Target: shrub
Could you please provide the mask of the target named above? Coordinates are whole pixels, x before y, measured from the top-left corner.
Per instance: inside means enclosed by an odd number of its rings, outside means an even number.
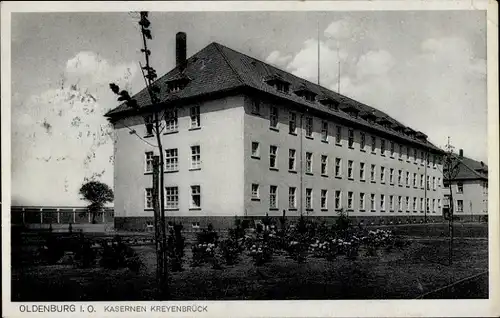
[[[215,248],[216,248],[215,244],[211,243],[197,243],[199,244],[194,244],[192,247],[192,255],[191,266],[194,267],[199,266],[210,261],[213,257],[215,253]]]
[[[143,262],[134,250],[123,242],[120,236],[115,236],[111,242],[106,241],[102,241],[102,248],[103,246],[102,256],[100,261],[100,265],[105,268],[111,269],[115,269],[127,267],[131,270],[137,271],[144,266]]]
[[[88,239],[87,241],[82,234],[79,239],[78,247],[75,254],[75,260],[77,265],[82,268],[86,268],[90,267],[95,264],[96,258],[96,254],[94,249],[92,249],[91,243]]]
[[[172,271],[182,271],[183,258],[184,256],[185,240],[182,234],[182,230],[183,228],[182,224],[173,223],[173,227],[170,231],[168,239],[168,253],[170,260],[171,267]]]
[[[249,250],[249,254],[253,259],[254,265],[259,266],[260,266],[271,261],[272,257],[272,249],[266,244],[256,242],[256,243],[251,246]]]
[[[215,244],[216,246],[218,239],[218,234],[213,228],[212,224],[208,224],[208,227],[202,231],[196,234],[197,238],[197,243],[200,244]]]

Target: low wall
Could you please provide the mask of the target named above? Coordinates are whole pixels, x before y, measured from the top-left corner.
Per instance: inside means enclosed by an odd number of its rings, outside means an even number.
[[[11,225],[27,225],[31,226],[38,225],[73,224],[92,224],[92,214],[88,212],[87,207],[29,207],[13,206],[11,209]],[[97,213],[94,220],[96,224],[109,224],[114,222],[114,208],[105,208],[102,213]]]

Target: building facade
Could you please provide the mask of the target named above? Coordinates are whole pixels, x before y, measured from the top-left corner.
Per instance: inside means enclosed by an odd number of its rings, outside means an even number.
[[[464,157],[460,164],[457,176],[451,184],[445,182],[443,188],[444,206],[444,212],[447,212],[450,206],[450,198],[452,196],[454,205],[453,209],[455,218],[460,220],[477,222],[487,220],[488,210],[488,167],[482,162],[478,162],[472,159]],[[450,192],[452,192],[450,197]]]
[[[199,228],[211,223],[218,227],[231,226],[235,216],[260,219],[263,215],[296,217],[301,215],[332,220],[342,211],[357,222],[380,224],[412,223],[442,218],[442,151],[427,140],[427,136],[404,125],[382,112],[216,43],[212,43],[185,61],[157,81],[162,91],[162,106],[165,111],[161,138],[164,149],[165,169],[165,205],[167,218],[185,223],[188,227]],[[151,114],[145,90],[134,96],[140,106],[138,111],[121,105],[106,114],[115,127],[115,226],[120,229],[143,229],[153,223],[152,197],[152,157],[159,154],[155,146],[156,138],[151,135],[151,127],[143,123]]]

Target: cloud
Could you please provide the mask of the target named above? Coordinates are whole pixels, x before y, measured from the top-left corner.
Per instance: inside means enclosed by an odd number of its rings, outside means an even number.
[[[425,132],[436,145],[443,147],[450,135],[453,144],[458,148],[463,148],[467,155],[476,159],[486,161],[487,156],[486,69],[486,61],[474,55],[472,44],[458,35],[454,36],[424,39],[414,51],[398,50],[398,46],[384,47],[376,47],[378,42],[373,39],[376,35],[368,33],[345,19],[332,22],[324,31],[327,40],[320,42],[321,62],[321,85],[337,91],[338,87],[338,65],[341,71],[340,92],[343,94],[379,109],[412,128]],[[317,78],[317,40],[307,39],[299,51],[292,53],[292,58],[285,68],[296,75],[315,82]],[[338,41],[344,41],[338,57],[337,50]],[[367,47],[365,43],[371,43],[372,47]],[[363,41],[354,40],[362,37]]]
[[[122,86],[131,82],[138,70],[130,64],[113,64],[91,52],[81,52],[66,63],[62,84],[39,94],[31,96],[22,101],[21,106],[12,108],[12,152],[13,156],[12,173],[12,194],[24,204],[86,204],[79,199],[78,190],[85,179],[96,178],[112,186],[113,182],[113,129],[104,116],[105,112],[116,103],[116,99],[108,87],[109,82],[121,83]]]
[[[270,55],[266,58],[266,62],[270,64],[274,65],[278,67],[283,67],[285,66],[291,61],[292,57],[291,55],[283,55],[278,51],[274,51],[270,53]]]
[[[124,64],[112,64],[101,56],[93,52],[87,51],[82,51],[68,61],[67,60],[65,72],[70,79],[76,79],[85,86],[104,85],[119,80],[129,83],[138,71],[138,67],[134,63]]]

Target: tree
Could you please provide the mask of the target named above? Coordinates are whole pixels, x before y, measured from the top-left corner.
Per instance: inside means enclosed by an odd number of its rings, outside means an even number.
[[[105,204],[114,200],[114,195],[112,189],[108,185],[98,181],[90,181],[83,184],[79,191],[80,195],[82,196],[82,200],[89,201],[88,210],[92,217],[92,224],[95,224],[95,220],[96,214],[101,213]]]

